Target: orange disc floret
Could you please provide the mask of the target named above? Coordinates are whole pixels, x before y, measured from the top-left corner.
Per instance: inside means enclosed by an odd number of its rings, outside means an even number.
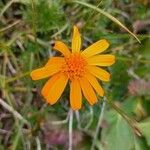
[[[65,57],[65,62],[62,66],[62,72],[67,75],[70,80],[78,79],[82,77],[85,73],[87,64],[86,60],[82,57],[80,53],[75,53],[71,54],[69,57]]]

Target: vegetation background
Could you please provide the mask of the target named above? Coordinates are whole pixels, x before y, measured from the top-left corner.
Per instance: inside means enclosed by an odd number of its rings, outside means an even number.
[[[69,45],[71,41],[72,26],[76,24],[81,30],[83,41],[83,48],[98,40],[104,38],[110,40],[111,46],[108,51],[116,56],[116,64],[109,68],[112,75],[111,82],[102,84],[111,103],[106,103],[105,109],[101,97],[97,105],[90,107],[84,100],[84,105],[79,112],[74,113],[73,130],[73,145],[75,150],[89,150],[94,139],[93,134],[97,125],[99,115],[103,114],[103,118],[101,122],[99,135],[95,142],[97,150],[150,150],[150,0],[83,0],[79,2],[70,0],[1,0],[0,3],[0,150],[49,150],[66,150],[68,146],[68,114],[69,110],[68,93],[67,89],[57,104],[53,106],[49,106],[40,95],[40,91],[46,80],[33,82],[29,75],[30,71],[36,68],[43,66],[47,61],[49,57],[55,55],[55,52],[51,49],[55,39],[61,39]],[[99,8],[112,15],[135,34],[140,38],[141,44],[117,24],[96,10],[82,4],[91,4],[96,8]],[[103,112],[100,110],[104,108]]]

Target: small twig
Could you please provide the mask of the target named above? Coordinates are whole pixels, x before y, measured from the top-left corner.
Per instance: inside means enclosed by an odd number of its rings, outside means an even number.
[[[75,111],[76,118],[78,123],[78,129],[82,130],[87,131],[91,125],[93,121],[93,108],[92,107],[88,107],[90,108],[90,116],[91,116],[86,126],[83,128],[81,126],[80,116],[79,111]]]
[[[16,74],[16,71],[11,63],[9,59],[8,58],[7,63],[8,67],[11,72],[13,75]]]
[[[1,119],[8,118],[9,118],[13,115],[9,114],[2,113],[1,115],[0,113],[0,122],[1,120]]]
[[[50,46],[50,44],[49,43],[42,40],[38,38],[36,40],[38,41],[35,41],[35,37],[33,35],[29,34],[27,36],[32,42],[36,42],[42,46],[46,48],[49,48]]]
[[[133,60],[134,62],[137,61],[135,62],[146,64],[150,64],[150,60],[140,59],[131,58],[122,56],[116,56],[116,58],[117,60],[126,61],[132,62]]]
[[[66,119],[59,121],[52,121],[51,124],[54,125],[59,125],[66,124],[67,123],[69,119],[69,115],[67,115]]]
[[[86,26],[89,22],[90,21],[92,16],[95,14],[96,10],[94,9],[95,10],[91,10],[91,11],[84,26]],[[96,6],[97,9],[101,4],[102,0],[100,0],[100,1]]]
[[[13,114],[13,115],[24,123],[28,124],[29,126],[29,122],[21,116],[22,115],[18,113],[14,108],[10,106],[5,102],[3,102],[5,101],[0,98],[0,104],[6,109]]]
[[[32,12],[32,23],[33,31],[35,42],[35,47],[37,50],[37,35],[36,32],[37,34],[36,22],[37,16],[36,11],[35,0],[31,0]]]
[[[12,134],[12,132],[11,131],[3,130],[5,129],[0,129],[0,134]]]
[[[136,80],[140,80],[140,77],[131,69],[128,70],[129,75],[130,75],[136,79]]]
[[[140,44],[141,42],[138,37],[125,26],[117,19],[113,16],[107,12],[102,9],[98,8],[95,6],[82,1],[80,1],[74,0],[76,1],[72,1],[74,2],[82,5],[86,7],[88,7],[95,10],[96,11],[108,18],[112,21],[117,24],[129,33],[131,34],[129,35],[132,35]]]
[[[41,150],[41,146],[40,141],[38,137],[36,137],[35,141],[36,139],[37,149],[37,150]]]
[[[53,38],[60,34],[65,30],[66,30],[69,24],[68,23],[66,24],[61,28],[63,29],[61,29],[57,32],[50,37]]]
[[[78,128],[81,129],[81,128],[80,115],[78,110],[76,111],[75,112],[76,117],[78,124]]]
[[[24,53],[25,49],[22,43],[20,42],[22,41],[18,39],[17,41],[16,39],[16,43],[20,49],[21,49]]]
[[[8,30],[21,22],[22,21],[18,20],[16,21],[4,28],[0,29],[0,33],[3,32],[7,31]]]
[[[95,144],[100,130],[100,126],[103,118],[106,101],[105,103],[105,97],[104,99],[101,107],[101,111],[99,117],[98,123],[94,134],[94,138],[92,143],[91,150],[94,150]]]
[[[27,150],[31,150],[31,141],[29,140],[24,141],[27,142],[25,143],[26,145]]]
[[[73,134],[72,132],[73,128],[72,130],[73,126],[73,111],[74,110],[70,109],[69,118],[69,146],[68,150],[72,150],[73,142]]]
[[[10,0],[1,11],[0,14],[0,18],[1,18],[5,11],[15,2],[17,1],[15,0]]]
[[[9,83],[21,78],[26,77],[24,76],[29,76],[30,72],[31,71],[27,72],[26,72],[22,74],[20,74],[17,76],[10,78],[5,82],[8,83]]]
[[[20,37],[21,39],[21,36],[25,33],[21,32],[18,32],[20,33],[16,33],[7,43],[7,47],[10,49],[8,49],[9,53],[11,50],[10,46],[16,42],[16,39],[17,41]]]
[[[84,129],[87,130],[88,130],[88,129],[91,125],[93,121],[93,109],[90,105],[89,109],[90,107],[90,116],[91,116],[87,124]]]

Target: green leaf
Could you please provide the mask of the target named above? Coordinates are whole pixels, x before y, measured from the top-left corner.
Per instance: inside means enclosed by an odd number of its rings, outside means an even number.
[[[136,136],[134,140],[135,140],[134,144],[135,142],[135,150],[149,150],[149,148],[144,140],[137,137]]]
[[[102,134],[103,135],[102,139],[107,146],[107,149],[110,150],[120,150],[121,147],[121,150],[130,150],[134,148],[134,142],[133,144],[134,138],[133,133],[131,129],[127,123],[118,113],[112,111],[107,114],[106,118],[109,124],[109,128],[105,129],[104,130]]]
[[[130,78],[129,77],[128,72],[127,74],[127,70],[129,66],[128,62],[124,62],[119,60],[113,65],[112,69],[112,73],[111,86],[113,87],[112,90],[112,99],[119,100],[125,99],[124,98],[125,93],[126,95],[128,83]]]
[[[133,116],[137,107],[139,99],[138,98],[138,97],[131,96],[127,98],[126,98],[124,102],[123,104],[122,102],[122,108],[124,111],[124,113],[125,111],[128,115]]]
[[[139,124],[139,128],[141,131],[146,140],[149,147],[150,147],[150,118],[145,121]]]
[[[131,128],[128,124],[117,112],[113,111],[106,112],[105,117],[105,118],[108,124],[108,126],[107,128],[103,128],[102,133],[102,137],[101,139],[104,146],[105,144],[105,149],[110,150],[145,150],[149,150],[149,148],[147,144],[150,144],[150,133],[149,129],[150,125],[150,119],[149,121],[144,123],[140,123],[139,126],[143,132],[143,135],[146,137],[147,143],[146,143],[145,139],[143,137],[139,137],[135,134],[134,133]]]
[[[150,58],[150,52],[149,48],[150,46],[150,38],[145,39],[147,40],[142,41],[142,44],[139,50],[139,51],[145,59],[149,60]]]

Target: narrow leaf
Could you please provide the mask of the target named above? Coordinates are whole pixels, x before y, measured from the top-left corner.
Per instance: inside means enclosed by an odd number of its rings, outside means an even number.
[[[74,1],[77,3],[85,6],[91,8],[105,16],[117,24],[124,29],[129,33],[140,43],[141,43],[137,36],[133,33],[125,26],[117,19],[115,17],[101,9],[97,7],[87,3],[80,1]]]

